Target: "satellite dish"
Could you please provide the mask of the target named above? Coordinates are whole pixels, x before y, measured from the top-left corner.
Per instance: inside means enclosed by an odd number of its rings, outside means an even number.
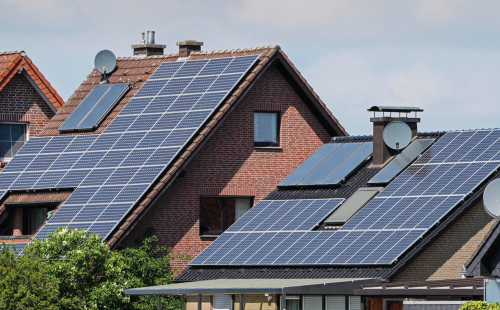
[[[410,127],[404,122],[399,121],[395,121],[388,124],[385,128],[383,134],[383,138],[386,145],[392,149],[396,150],[400,150],[405,148],[411,142],[412,136],[412,132]]]
[[[484,207],[487,213],[492,216],[496,218],[500,216],[500,179],[496,179],[488,184],[483,194]]]
[[[116,58],[114,54],[110,51],[108,50],[103,50],[99,52],[98,52],[96,56],[94,61],[95,67],[98,71],[104,74],[108,74],[112,72],[116,67]]]

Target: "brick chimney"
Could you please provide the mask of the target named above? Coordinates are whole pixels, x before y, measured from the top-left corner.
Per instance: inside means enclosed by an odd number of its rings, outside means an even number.
[[[203,46],[203,42],[198,42],[195,40],[185,40],[183,41],[175,43],[179,46],[179,57],[189,57],[192,51],[201,51],[201,46]]]
[[[384,130],[389,123],[397,121],[406,123],[411,128],[412,137],[417,136],[417,125],[420,121],[416,114],[418,112],[423,112],[423,109],[416,107],[403,107],[381,106],[374,106],[367,110],[374,112],[374,117],[369,119],[373,124],[373,166],[378,167],[383,166],[390,158],[398,153],[398,151],[392,149],[385,144],[384,139]],[[415,112],[415,117],[408,116],[409,114]],[[380,113],[376,115],[377,111]],[[382,115],[380,115],[381,111]]]
[[[147,31],[147,38],[145,38],[145,33],[142,33],[142,37],[141,44],[132,45],[131,47],[133,50],[133,54],[134,56],[139,55],[151,56],[152,55],[162,55],[164,54],[164,50],[166,47],[166,45],[155,44],[155,31]]]

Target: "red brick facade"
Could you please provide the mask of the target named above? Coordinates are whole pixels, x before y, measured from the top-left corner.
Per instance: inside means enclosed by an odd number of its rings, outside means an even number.
[[[51,108],[40,95],[38,92],[23,74],[16,74],[0,92],[0,122],[24,122],[29,123],[29,137],[34,137],[39,133],[55,114]]]
[[[199,204],[201,195],[254,196],[254,205],[275,189],[277,184],[296,168],[330,138],[326,131],[312,114],[279,72],[271,66],[256,83],[185,168],[185,176],[177,178],[123,241],[120,246],[132,246],[135,239],[139,238],[148,227],[155,228],[161,244],[172,247],[175,253],[196,256],[212,242],[199,237]],[[263,110],[279,111],[281,115],[280,148],[265,149],[254,148],[254,112]],[[187,266],[188,261],[177,259],[172,261],[172,267],[180,271]]]

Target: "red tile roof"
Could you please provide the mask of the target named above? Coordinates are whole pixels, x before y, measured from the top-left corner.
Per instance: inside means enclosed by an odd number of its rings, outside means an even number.
[[[4,88],[14,75],[22,68],[26,71],[26,72],[38,86],[40,91],[44,94],[54,107],[58,110],[64,105],[64,101],[43,75],[24,51],[15,51],[13,52],[0,52],[0,91]]]

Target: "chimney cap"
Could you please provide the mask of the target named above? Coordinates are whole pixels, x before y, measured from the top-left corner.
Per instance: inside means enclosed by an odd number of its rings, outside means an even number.
[[[417,112],[421,112],[425,111],[421,108],[417,107],[394,106],[372,106],[371,108],[367,109],[367,111],[380,112],[400,112],[404,113]]]
[[[195,40],[183,40],[185,41],[177,42],[176,41],[176,45],[179,46],[183,46],[187,45],[194,46],[203,46],[203,42],[199,42]]]
[[[159,48],[163,49],[166,48],[166,45],[158,44],[150,44],[146,43],[142,44],[143,43],[139,44],[131,45],[132,50],[133,49],[144,48]]]

